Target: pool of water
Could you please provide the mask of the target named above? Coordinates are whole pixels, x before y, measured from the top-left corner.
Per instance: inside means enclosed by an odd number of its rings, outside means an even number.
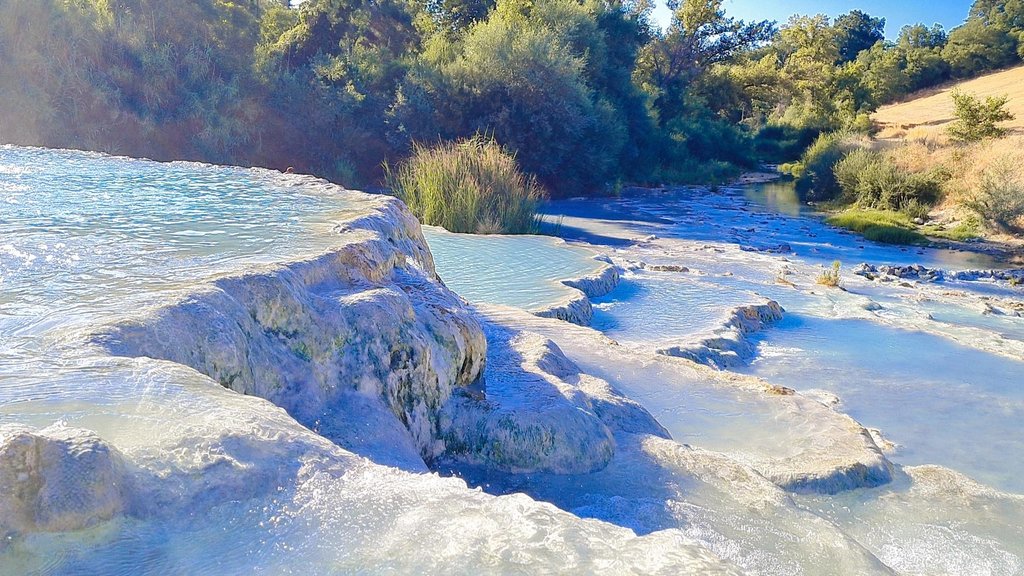
[[[836,393],[842,400],[840,408],[867,426],[878,428],[899,447],[893,459],[904,464],[940,464],[966,473],[975,479],[1004,490],[1024,493],[1024,442],[1019,430],[1024,417],[1024,362],[1001,357],[962,346],[941,337],[913,330],[902,330],[866,320],[839,320],[791,313],[777,327],[759,336],[759,356],[745,372],[800,390],[820,388]]]
[[[592,326],[622,344],[661,347],[671,346],[696,335],[706,334],[721,326],[726,321],[726,311],[736,306],[759,303],[764,300],[752,292],[726,288],[684,273],[639,272],[626,275],[615,290],[604,297],[593,299],[595,310]]]
[[[546,308],[558,304],[576,292],[562,284],[562,280],[584,277],[601,269],[605,264],[594,260],[595,251],[569,245],[553,237],[524,235],[520,236],[497,235],[483,236],[451,233],[435,227],[425,227],[425,235],[433,255],[438,273],[447,286],[471,302],[508,305],[530,310]]]
[[[79,152],[0,147],[0,287],[0,338],[24,333],[28,321],[46,331],[63,322],[93,322],[101,315],[152,302],[152,294],[250,266],[292,259],[319,252],[330,245],[329,225],[338,215],[360,207],[302,178],[240,168],[220,168],[188,163],[165,164]]]

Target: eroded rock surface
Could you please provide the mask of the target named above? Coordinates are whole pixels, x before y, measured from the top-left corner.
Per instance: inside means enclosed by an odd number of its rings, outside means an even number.
[[[480,325],[461,299],[436,281],[433,264],[417,222],[399,201],[382,197],[375,212],[340,225],[340,248],[315,259],[223,278],[143,318],[114,326],[95,339],[112,354],[164,359],[190,366],[237,392],[265,398],[286,409],[301,422],[313,428],[356,394],[382,402],[410,433],[421,456],[428,461],[442,453],[445,447],[438,439],[438,412],[456,388],[470,384],[481,374],[487,347]]]
[[[692,342],[656,350],[660,354],[683,358],[719,369],[725,369],[748,363],[755,357],[756,351],[754,344],[749,341],[748,335],[758,332],[783,318],[784,311],[778,303],[770,300],[764,303],[737,307],[729,311],[722,326],[714,330],[711,335],[695,337]]]
[[[2,425],[0,429],[0,535],[40,531],[62,531],[80,529],[113,517],[125,508],[125,478],[124,463],[119,452],[90,431],[56,425],[40,430],[14,425]]]

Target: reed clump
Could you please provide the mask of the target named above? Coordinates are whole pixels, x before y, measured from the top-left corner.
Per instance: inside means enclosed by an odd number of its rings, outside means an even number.
[[[478,136],[455,142],[442,142],[430,148],[416,143],[411,157],[394,169],[385,166],[386,181],[395,195],[402,199],[423,223],[440,226],[452,232],[469,233],[504,233],[513,234],[536,233],[541,223],[536,211],[545,194],[534,178],[526,175],[520,170],[515,157],[499,145],[492,137]]]

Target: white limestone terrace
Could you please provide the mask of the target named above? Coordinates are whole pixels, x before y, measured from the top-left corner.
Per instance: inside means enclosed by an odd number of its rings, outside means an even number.
[[[346,191],[314,179],[190,164],[163,164],[80,153],[6,147],[0,150],[5,233],[0,271],[4,287],[0,325],[0,573],[167,573],[312,571],[414,573],[427,569],[462,572],[562,570],[587,574],[604,568],[625,573],[734,574],[738,569],[676,530],[639,537],[626,528],[579,518],[523,496],[494,497],[427,473],[426,464],[444,455],[502,469],[572,471],[603,467],[614,449],[608,424],[592,415],[593,400],[644,412],[595,381],[586,391],[543,374],[565,400],[550,407],[554,416],[546,422],[522,411],[497,413],[489,450],[473,450],[477,422],[492,415],[487,406],[459,408],[483,370],[487,346],[481,324],[460,298],[439,283],[418,223],[398,200]],[[502,433],[546,426],[538,443]],[[510,339],[509,350],[537,340],[521,334]],[[509,449],[496,454],[494,441],[507,441]],[[592,446],[592,458],[574,448]],[[519,380],[537,379],[525,369]]]
[[[1003,574],[1019,560],[1021,499],[976,485],[950,471],[892,465],[881,438],[816,395],[645,350],[642,338],[621,346],[594,330],[519,310],[466,303],[439,280],[419,225],[398,200],[346,191],[312,178],[181,163],[163,164],[73,152],[4,148],[0,150],[0,198],[5,204],[0,272],[0,573],[366,572],[728,574],[934,573],[975,563]],[[494,264],[496,275],[473,300],[485,302],[488,291],[510,299],[519,285],[555,298],[526,308],[541,313],[581,299],[558,285],[561,273],[501,272],[500,263],[564,266],[558,255],[568,251],[573,288],[596,298],[615,284],[620,266],[637,282],[694,280],[746,298],[784,288],[785,307],[801,313],[822,306],[822,295],[809,286],[817,265],[792,263],[798,289],[770,281],[786,263],[777,255],[640,235],[633,241],[604,243],[609,258],[595,262],[591,250],[545,239],[468,237],[464,251],[473,254],[473,241],[507,243],[475,253]],[[891,500],[922,513],[935,501],[944,503],[929,519],[956,525],[945,532],[903,514],[900,526],[888,521]],[[473,285],[478,268],[464,263],[441,278]],[[841,309],[869,315],[866,296],[844,293]],[[956,506],[963,494],[988,511],[978,516]],[[872,529],[892,530],[902,550],[893,551]],[[831,503],[862,500],[861,509],[830,510]],[[943,554],[904,554],[922,544]],[[516,251],[533,241],[544,254]],[[965,554],[947,553],[969,539]]]

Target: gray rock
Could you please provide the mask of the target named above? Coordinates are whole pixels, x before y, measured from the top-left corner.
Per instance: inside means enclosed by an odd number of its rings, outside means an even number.
[[[118,452],[90,431],[60,426],[37,430],[15,425],[0,426],[0,534],[77,530],[112,518],[125,508],[125,479],[123,459]]]

